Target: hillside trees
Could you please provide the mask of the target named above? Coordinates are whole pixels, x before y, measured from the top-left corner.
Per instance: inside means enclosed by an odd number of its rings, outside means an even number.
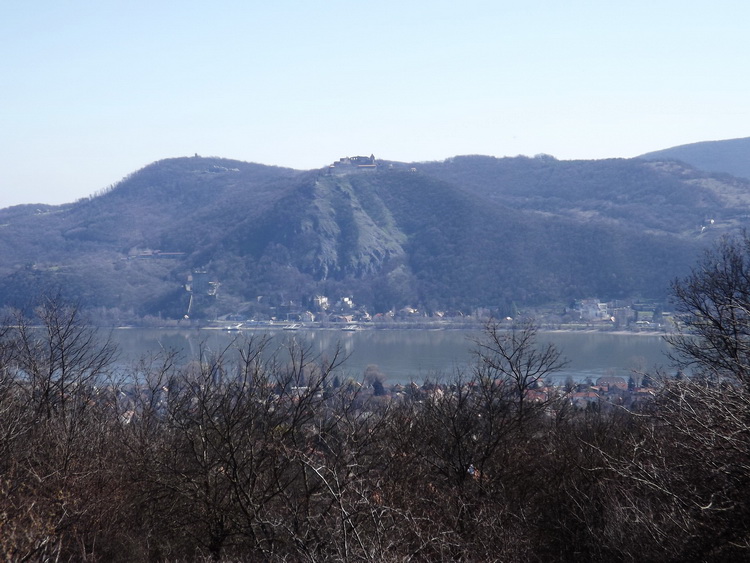
[[[0,478],[3,520],[0,530],[5,557],[12,560],[61,558],[85,560],[93,554],[104,531],[115,529],[122,489],[115,484],[121,469],[116,462],[117,450],[112,440],[113,412],[109,407],[115,397],[106,377],[116,358],[116,348],[85,323],[79,307],[65,304],[59,297],[46,298],[29,316],[17,310],[5,321],[1,340],[2,380],[0,396],[0,449],[3,453]]]
[[[687,469],[701,468],[701,478],[695,482],[685,470],[677,472],[678,485],[681,479],[688,491],[681,499],[691,520],[691,541],[696,549],[720,557],[747,557],[750,550],[750,506],[745,493],[750,485],[750,358],[750,237],[745,233],[738,237],[722,239],[709,251],[687,277],[674,283],[676,310],[682,314],[685,330],[671,339],[677,353],[680,366],[693,376],[665,381],[657,415],[679,439],[682,454],[692,462],[686,464]]]
[[[712,249],[706,252],[702,259],[686,278],[674,283],[675,309],[681,316],[683,331],[670,339],[682,367],[698,374],[703,379],[715,381],[730,380],[750,392],[750,238],[745,234],[737,239],[724,238]]]
[[[114,560],[174,560],[225,559],[379,561],[414,559],[526,560],[567,550],[572,561],[588,544],[590,553],[604,554],[596,516],[579,497],[595,499],[592,487],[604,497],[591,507],[614,503],[602,475],[582,468],[587,455],[575,438],[585,430],[562,397],[537,394],[534,384],[562,365],[558,350],[539,342],[533,325],[523,324],[508,332],[493,324],[477,342],[476,369],[444,384],[415,387],[403,402],[367,393],[353,380],[337,387],[331,379],[343,356],[336,349],[320,356],[299,340],[238,339],[218,351],[202,347],[197,357],[185,364],[174,352],[165,351],[128,368],[128,384],[101,378],[112,369],[116,353],[106,338],[100,340],[75,307],[47,300],[32,320],[18,313],[6,323],[0,348],[3,370],[0,385],[1,508],[0,539],[7,559]]]
[[[669,338],[674,348],[674,358],[681,371],[678,378],[662,374],[652,411],[648,417],[635,420],[631,431],[621,437],[618,454],[597,450],[606,467],[628,486],[621,490],[633,513],[623,521],[626,530],[634,519],[648,523],[648,533],[642,537],[643,547],[657,558],[710,561],[745,560],[750,553],[750,505],[746,493],[750,484],[750,319],[750,239],[744,234],[737,238],[724,238],[708,251],[688,276],[673,283],[676,310],[680,315],[682,330]]]
[[[78,308],[52,297],[26,313],[15,311],[0,327],[0,556],[9,560],[116,561],[266,560],[401,561],[410,560],[709,561],[746,560],[749,549],[750,510],[746,493],[750,480],[750,396],[744,383],[744,319],[748,239],[722,241],[675,289],[688,331],[674,337],[687,378],[662,377],[653,401],[638,413],[604,402],[579,411],[562,390],[539,386],[565,364],[562,351],[545,341],[533,323],[523,321],[509,328],[491,322],[474,341],[474,365],[444,381],[409,385],[401,398],[388,389],[376,397],[354,380],[333,384],[343,357],[339,348],[320,355],[299,339],[238,338],[219,350],[202,346],[195,358],[183,359],[169,349],[126,368],[116,363],[117,354],[109,339],[89,326]],[[128,382],[119,382],[109,375],[127,369]],[[380,377],[373,368],[366,374],[371,381]]]
[[[390,418],[391,432],[387,445],[392,463],[385,469],[384,502],[398,510],[401,517],[400,541],[411,556],[431,560],[529,560],[544,542],[531,537],[543,512],[541,476],[547,477],[546,465],[554,459],[551,441],[557,421],[565,421],[565,397],[535,391],[537,384],[565,364],[557,347],[539,341],[535,325],[526,321],[509,330],[492,321],[475,343],[476,362],[469,373],[460,372],[442,384],[426,384],[422,392],[412,388],[411,398],[395,408]],[[557,419],[548,415],[555,411],[561,413]]]
[[[249,557],[261,559],[345,560],[381,552],[383,522],[369,499],[374,490],[384,416],[370,412],[354,387],[332,388],[332,374],[343,358],[339,349],[324,356],[311,355],[310,347],[292,338],[277,347],[266,337],[239,341],[212,354],[202,349],[199,359],[184,368],[176,368],[169,356],[142,370],[126,433],[130,465],[135,468],[132,484],[138,491],[133,506],[144,517],[144,532],[151,538],[150,556],[159,559],[169,556],[191,558],[200,553],[217,560],[226,557]]]

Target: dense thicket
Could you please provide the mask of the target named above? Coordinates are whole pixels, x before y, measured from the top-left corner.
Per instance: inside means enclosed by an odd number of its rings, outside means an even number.
[[[86,325],[80,311],[57,298],[43,301],[33,312],[14,311],[0,330],[0,542],[3,559],[82,561],[296,560],[377,561],[744,561],[750,553],[750,506],[746,493],[750,480],[750,397],[746,383],[748,240],[722,242],[690,276],[674,285],[687,332],[674,338],[675,352],[693,377],[656,377],[653,399],[636,412],[606,402],[577,410],[564,388],[539,390],[544,379],[565,363],[556,347],[539,343],[535,326],[525,322],[505,331],[492,323],[474,344],[474,367],[439,384],[410,385],[399,400],[334,374],[343,357],[338,349],[317,357],[298,340],[240,339],[224,350],[204,351],[184,366],[168,351],[123,370],[109,340]]]

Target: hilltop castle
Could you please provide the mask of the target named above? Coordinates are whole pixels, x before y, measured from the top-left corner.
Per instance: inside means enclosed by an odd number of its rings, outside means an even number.
[[[374,155],[371,154],[369,157],[363,156],[343,157],[329,166],[328,172],[334,174],[340,174],[349,173],[355,171],[375,170],[377,166]]]

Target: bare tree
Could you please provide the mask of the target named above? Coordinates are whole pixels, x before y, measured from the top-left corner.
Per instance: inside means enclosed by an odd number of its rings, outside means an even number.
[[[632,529],[632,521],[648,523],[642,527],[643,544],[655,557],[697,560],[746,560],[750,554],[750,505],[746,493],[750,483],[750,314],[750,240],[745,234],[739,238],[724,238],[706,253],[689,275],[672,285],[680,331],[667,338],[674,348],[673,357],[684,375],[680,377],[658,375],[654,403],[650,412],[634,415],[630,420],[629,432],[623,434],[616,449],[595,448],[603,467],[612,472],[612,483],[620,481],[627,486],[617,485],[623,524]],[[623,514],[626,505],[630,515]]]
[[[517,421],[522,422],[527,413],[529,407],[528,392],[543,383],[547,377],[565,367],[568,362],[564,359],[560,350],[552,343],[543,344],[539,342],[537,325],[530,318],[513,324],[508,330],[495,321],[490,321],[485,327],[482,337],[475,340],[476,374],[480,380],[488,379],[502,386],[507,386],[514,396]],[[536,399],[532,401],[538,406],[545,402]]]
[[[117,358],[117,348],[110,338],[102,339],[100,333],[87,323],[79,306],[68,304],[60,296],[44,297],[42,304],[35,309],[34,316],[30,318],[21,311],[15,311],[13,315],[13,327],[14,365],[23,373],[28,385],[28,389],[33,391],[31,401],[39,415],[51,418],[55,412],[65,419],[74,410],[86,407],[85,394],[92,392],[96,384],[103,384]]]
[[[134,409],[134,432],[140,437],[132,453],[139,458],[140,476],[148,485],[142,488],[142,503],[154,511],[154,531],[161,539],[154,552],[181,553],[185,558],[201,552],[215,559],[242,553],[268,559],[284,554],[315,552],[326,529],[314,524],[321,519],[320,508],[331,504],[312,501],[324,493],[323,471],[310,461],[320,455],[322,436],[327,435],[335,422],[327,405],[326,391],[330,388],[332,373],[342,359],[337,349],[326,359],[311,353],[309,346],[292,338],[276,348],[265,338],[240,340],[212,355],[203,349],[199,358],[184,369],[159,368],[159,376],[146,378],[148,391],[140,384],[139,402]],[[148,443],[154,433],[136,429],[145,423],[156,428],[156,449]]]
[[[116,357],[116,348],[109,339],[101,340],[95,330],[87,324],[78,307],[67,304],[58,296],[46,298],[30,318],[17,310],[6,323],[2,340],[2,369],[0,423],[4,455],[5,529],[11,533],[8,543],[25,538],[24,547],[17,543],[13,558],[69,558],[85,560],[97,553],[103,530],[107,529],[117,516],[115,497],[119,488],[111,485],[108,461],[117,454],[111,431],[114,413],[110,408],[115,392],[106,377]],[[12,533],[20,528],[26,529],[24,536]]]
[[[529,532],[535,521],[542,483],[538,479],[550,442],[550,433],[557,422],[555,394],[538,392],[537,385],[565,364],[555,346],[539,344],[535,326],[529,322],[507,331],[492,322],[475,342],[476,364],[470,373],[458,373],[448,380],[424,385],[422,390],[393,411],[390,423],[392,431],[388,443],[389,453],[384,501],[399,518],[399,540],[403,546],[400,556],[425,559],[476,560],[492,559],[521,560],[531,558],[534,548]]]
[[[677,334],[667,338],[675,350],[674,359],[684,368],[705,378],[716,380],[731,378],[750,390],[750,238],[745,234],[740,238],[724,238],[714,247],[706,251],[703,257],[686,278],[674,282],[672,288],[679,322]]]

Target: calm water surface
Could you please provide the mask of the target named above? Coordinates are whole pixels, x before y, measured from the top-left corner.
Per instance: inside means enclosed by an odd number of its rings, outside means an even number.
[[[266,332],[280,345],[285,339],[294,338],[306,341],[317,354],[329,354],[339,343],[348,358],[340,369],[341,375],[359,378],[368,365],[375,363],[391,383],[450,377],[457,370],[469,370],[472,360],[472,339],[481,336],[481,332],[443,330],[365,330],[357,332],[344,332],[336,330],[318,330],[287,332],[276,330]],[[666,355],[668,347],[660,335],[618,334],[591,332],[552,332],[539,334],[541,342],[554,342],[569,361],[569,365],[557,375],[561,378],[572,377],[577,380],[592,379],[605,375],[621,375],[627,377],[632,370],[652,370],[656,367],[668,367],[670,363]],[[196,358],[201,348],[216,352],[226,347],[239,334],[212,330],[125,329],[115,331],[114,336],[121,348],[124,361],[135,360],[145,354],[151,354],[163,349],[180,351],[185,359]],[[264,332],[252,331],[241,335],[260,337]]]

